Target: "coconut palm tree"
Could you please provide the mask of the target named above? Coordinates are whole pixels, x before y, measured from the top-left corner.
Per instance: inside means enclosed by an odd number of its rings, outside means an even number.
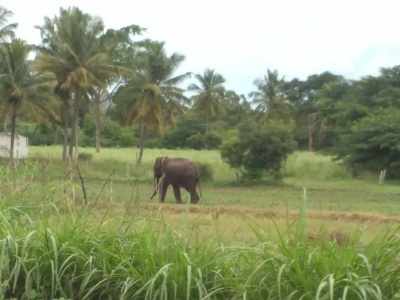
[[[142,160],[144,148],[144,142],[147,131],[155,131],[162,132],[167,122],[173,123],[175,115],[183,111],[184,105],[188,100],[184,95],[184,90],[178,86],[191,75],[188,72],[180,75],[174,75],[175,71],[184,60],[184,56],[176,53],[167,56],[163,43],[151,41],[145,41],[137,46],[142,48],[137,55],[137,61],[139,63],[132,66],[132,74],[121,87],[118,92],[115,100],[117,105],[122,105],[126,110],[125,119],[128,124],[136,123],[139,128],[139,154],[137,158],[137,163],[140,164]]]
[[[32,48],[23,41],[18,39],[15,39],[8,43],[3,43],[0,49],[0,94],[5,101],[4,105],[10,114],[11,122],[10,162],[13,167],[14,165],[14,145],[16,130],[16,126],[18,110],[25,101],[34,101],[38,99],[39,95],[43,95],[44,92],[48,91],[48,84],[51,78],[49,76],[35,73],[32,72],[31,63],[28,58]]]
[[[36,70],[50,72],[55,75],[58,83],[56,91],[64,103],[65,115],[64,121],[66,126],[72,127],[72,136],[69,140],[70,145],[69,155],[76,160],[78,156],[80,112],[83,104],[88,98],[88,92],[94,87],[102,87],[106,85],[108,80],[116,71],[112,63],[109,55],[101,45],[101,36],[104,32],[104,26],[101,20],[84,13],[77,8],[60,9],[60,15],[52,19],[46,18],[43,26],[39,28],[41,32],[43,46],[38,48],[39,52],[35,65]]]
[[[95,119],[95,138],[96,152],[100,152],[101,146],[101,134],[106,107],[110,105],[113,97],[118,89],[123,79],[122,73],[129,73],[129,70],[123,66],[131,66],[131,63],[135,58],[136,45],[133,37],[141,34],[144,29],[134,24],[116,30],[114,29],[108,29],[100,38],[100,46],[104,49],[101,51],[106,52],[110,55],[113,64],[119,71],[109,78],[106,85],[95,87],[90,90],[89,95],[91,107],[93,111]]]
[[[283,84],[284,82],[282,78],[280,78],[278,72],[276,71],[267,70],[267,74],[261,79],[257,79],[254,83],[258,89],[250,94],[250,97],[253,98],[253,102],[256,106],[256,110],[263,113],[266,113],[268,117],[283,117],[287,115],[289,107],[288,102],[285,96],[283,89]]]
[[[17,24],[15,23],[8,24],[8,18],[12,16],[12,12],[8,10],[3,7],[0,7],[0,41],[2,42],[6,41],[7,38],[13,38],[14,36],[14,32],[17,27]]]
[[[221,101],[224,96],[224,86],[225,80],[223,76],[211,69],[206,69],[203,74],[196,74],[195,77],[199,84],[191,84],[188,89],[196,93],[193,98],[194,102],[194,109],[198,111],[205,119],[206,125],[206,130],[208,133],[209,127],[209,121],[213,118],[220,112],[221,108]]]

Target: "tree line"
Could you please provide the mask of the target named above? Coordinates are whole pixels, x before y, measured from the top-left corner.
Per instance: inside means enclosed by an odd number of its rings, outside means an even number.
[[[62,144],[64,160],[78,160],[80,144],[95,146],[98,152],[103,146],[138,146],[137,162],[141,163],[145,147],[210,149],[220,148],[224,159],[244,174],[258,176],[267,169],[278,171],[284,158],[295,149],[332,152],[357,174],[359,170],[387,171],[394,176],[400,176],[400,66],[382,68],[379,74],[354,80],[329,72],[311,75],[304,79],[286,79],[275,70],[267,70],[265,77],[254,80],[254,91],[246,96],[225,88],[225,78],[214,69],[206,69],[202,74],[176,73],[186,57],[178,53],[167,54],[164,42],[141,38],[145,29],[135,24],[116,29],[107,29],[102,20],[76,8],[61,8],[57,16],[45,18],[37,29],[41,35],[41,44],[31,45],[15,36],[17,25],[9,22],[12,13],[5,8],[0,8],[0,78],[1,114],[4,130],[11,133],[10,161],[14,161],[13,150],[16,132],[27,135],[33,144]]]

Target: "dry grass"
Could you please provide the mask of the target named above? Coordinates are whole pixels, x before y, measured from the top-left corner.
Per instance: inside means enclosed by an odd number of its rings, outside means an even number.
[[[292,220],[296,220],[300,218],[300,213],[296,211],[291,211],[287,212],[282,210],[262,209],[249,208],[236,206],[215,206],[211,207],[201,206],[189,206],[181,205],[181,206],[166,204],[148,204],[144,205],[141,205],[141,209],[153,211],[164,212],[171,214],[181,214],[183,213],[191,215],[199,214],[212,216],[213,219],[217,219],[223,216],[242,216],[258,218],[283,219],[287,217]],[[384,224],[391,223],[395,224],[400,223],[400,216],[389,216],[382,214],[360,213],[352,213],[308,210],[307,215],[308,219],[324,220],[350,222],[361,223],[371,223]]]

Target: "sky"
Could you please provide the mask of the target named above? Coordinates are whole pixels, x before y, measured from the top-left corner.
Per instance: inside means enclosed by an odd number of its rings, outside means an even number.
[[[137,24],[147,29],[144,37],[165,41],[169,53],[178,52],[186,56],[186,60],[181,66],[177,73],[188,72],[201,73],[207,68],[214,69],[225,77],[227,87],[240,93],[247,94],[254,89],[254,80],[263,76],[268,69],[277,69],[286,79],[299,78],[303,79],[312,74],[329,71],[354,79],[367,75],[377,75],[381,67],[389,67],[400,64],[400,19],[398,15],[400,8],[400,1],[396,0],[274,0],[204,0],[200,1],[188,0],[115,0],[111,1],[93,0],[0,0],[0,5],[14,12],[13,21],[20,23],[17,34],[31,43],[40,43],[39,31],[33,27],[43,24],[44,16],[54,17],[61,7],[77,6],[86,12],[102,18],[107,28],[118,28],[132,24]]]

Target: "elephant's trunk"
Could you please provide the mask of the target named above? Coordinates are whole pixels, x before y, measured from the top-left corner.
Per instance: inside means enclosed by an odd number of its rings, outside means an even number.
[[[151,197],[150,196],[151,201],[157,193],[158,192],[159,178],[160,177],[154,176],[153,187],[154,187],[154,191]]]

